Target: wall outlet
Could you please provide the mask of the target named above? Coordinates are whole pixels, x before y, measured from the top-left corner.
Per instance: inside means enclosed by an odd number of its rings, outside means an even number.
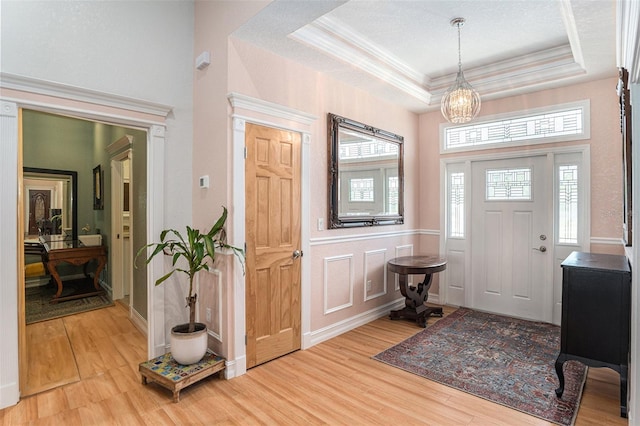
[[[372,284],[371,280],[367,280],[366,285],[366,291],[371,291]]]
[[[207,322],[211,322],[211,308],[206,308],[206,320]]]

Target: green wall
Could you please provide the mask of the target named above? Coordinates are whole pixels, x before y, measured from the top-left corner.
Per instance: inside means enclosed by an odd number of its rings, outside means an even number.
[[[133,136],[132,159],[133,182],[132,193],[134,201],[132,208],[133,221],[133,252],[146,243],[146,151],[147,135],[145,130],[127,128],[24,109],[22,117],[23,155],[23,166],[28,167],[76,171],[78,175],[77,214],[78,234],[83,234],[82,227],[89,224],[93,235],[98,228],[103,237],[103,244],[109,246],[111,234],[111,179],[110,154],[106,151],[107,146],[126,135]],[[146,288],[146,269],[142,267],[133,269],[133,308],[146,320],[147,307]],[[100,164],[102,170],[104,199],[104,210],[93,210],[93,169]],[[111,286],[111,260],[109,258],[107,280]]]

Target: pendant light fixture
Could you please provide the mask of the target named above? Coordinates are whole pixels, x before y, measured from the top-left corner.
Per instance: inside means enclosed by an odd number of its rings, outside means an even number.
[[[458,72],[455,82],[443,95],[441,102],[441,111],[445,119],[452,123],[459,124],[468,122],[475,118],[480,111],[481,101],[480,96],[476,90],[465,80],[462,69],[461,62],[460,35],[460,30],[465,22],[465,18],[456,18],[450,21],[451,26],[457,27],[458,31]]]

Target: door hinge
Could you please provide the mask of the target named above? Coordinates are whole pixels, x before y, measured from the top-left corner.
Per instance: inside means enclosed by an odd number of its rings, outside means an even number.
[[[247,147],[244,147],[244,159],[247,159],[247,154],[248,156],[247,151]]]
[[[247,336],[245,333],[245,347],[247,344]]]

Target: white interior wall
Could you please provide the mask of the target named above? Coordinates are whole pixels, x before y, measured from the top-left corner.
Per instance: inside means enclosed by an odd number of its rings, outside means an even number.
[[[193,125],[193,84],[194,4],[188,1],[134,2],[3,1],[1,15],[1,37],[0,64],[2,73],[14,74],[173,106],[172,114],[167,119],[167,134],[166,157],[172,160],[166,163],[165,178],[166,197],[165,218],[168,225],[179,227],[191,221],[191,194],[183,188],[191,186],[191,165]],[[181,203],[171,203],[178,198]]]
[[[162,156],[172,160],[158,163],[161,170],[154,177],[164,189],[164,214],[160,228],[180,228],[191,221],[191,194],[183,189],[192,185],[191,163],[193,131],[193,74],[194,4],[189,1],[137,2],[88,2],[36,1],[24,2],[2,0],[0,17],[0,38],[2,42],[0,53],[0,69],[3,84],[13,76],[23,76],[56,83],[59,91],[67,89],[72,100],[77,88],[83,88],[90,95],[112,94],[124,103],[130,98],[171,106],[172,110],[166,121],[167,129]],[[17,260],[15,244],[2,244],[0,248],[0,296],[0,317],[5,325],[5,341],[10,343],[0,353],[0,408],[16,403],[18,395],[17,346]],[[6,184],[17,180],[17,127],[0,126],[2,133],[2,173]],[[16,211],[4,209],[6,215],[0,215],[0,234],[6,242],[16,242]],[[17,198],[15,185],[3,185],[0,194],[1,205],[11,205]],[[16,124],[17,111],[2,109],[0,119]]]

